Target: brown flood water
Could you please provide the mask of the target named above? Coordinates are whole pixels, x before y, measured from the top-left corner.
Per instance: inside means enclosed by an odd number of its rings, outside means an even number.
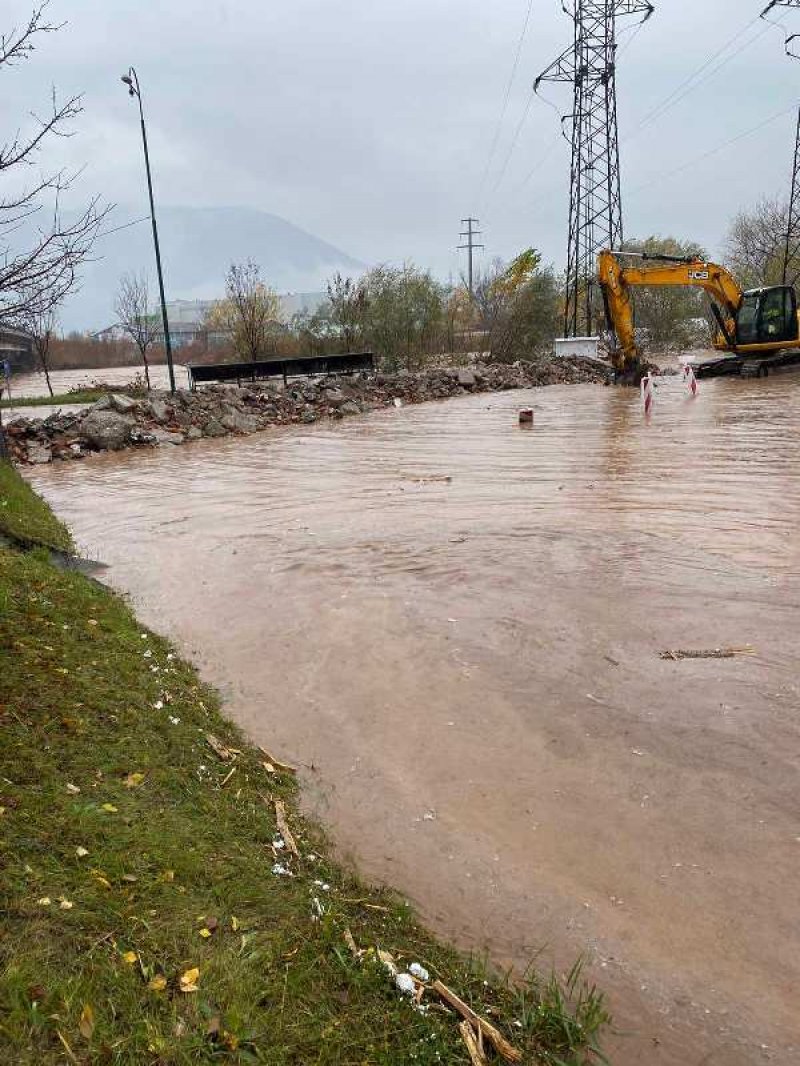
[[[339,848],[366,873],[406,892],[430,923],[465,947],[486,947],[499,962],[567,965],[584,950],[623,1030],[608,1042],[617,1066],[729,1066],[800,1062],[800,812],[798,808],[800,575],[800,381],[785,375],[762,381],[703,381],[698,399],[688,400],[677,378],[659,388],[654,419],[645,424],[634,392],[589,386],[468,397],[241,439],[117,455],[39,470],[31,476],[91,555],[110,563],[109,581],[129,593],[142,619],[175,639],[225,695],[230,715],[276,754],[304,765],[305,802],[326,821]],[[659,650],[753,645],[754,653],[727,660],[663,661]],[[517,428],[517,409],[535,407],[534,430]]]

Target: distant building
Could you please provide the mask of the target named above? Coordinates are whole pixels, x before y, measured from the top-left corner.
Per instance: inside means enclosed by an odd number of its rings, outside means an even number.
[[[18,371],[32,369],[34,365],[33,340],[30,335],[21,330],[6,326],[0,326],[0,364],[8,360],[13,370]]]
[[[167,302],[167,311],[171,345],[174,351],[196,342],[210,348],[225,346],[230,340],[230,331],[222,329],[208,330],[204,324],[218,300],[179,300]],[[283,330],[296,315],[313,314],[324,306],[329,301],[326,293],[312,292],[308,293],[289,293],[280,295],[281,311],[281,322],[275,324],[277,330]],[[127,335],[121,325],[114,324],[94,334],[97,339],[124,339]],[[159,328],[158,333],[159,343],[163,338],[163,333]]]

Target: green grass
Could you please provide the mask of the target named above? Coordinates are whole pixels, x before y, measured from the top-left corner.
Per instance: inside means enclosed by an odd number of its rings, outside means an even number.
[[[105,395],[106,389],[86,388],[50,396],[18,397],[0,400],[0,407],[5,408],[51,406],[56,406],[68,404],[91,404]],[[124,391],[123,388],[116,391]]]
[[[7,534],[14,538],[67,551],[73,549],[71,534],[10,463],[0,460],[0,534]]]
[[[0,1029],[4,1060],[22,1066],[65,1064],[191,1064],[204,1063],[331,1064],[468,1063],[453,1015],[432,1007],[421,1015],[399,994],[378,962],[353,959],[342,936],[349,927],[359,947],[388,949],[402,964],[417,960],[493,1021],[532,1063],[581,1064],[601,1061],[592,1049],[608,1019],[601,996],[574,972],[565,983],[532,977],[519,985],[488,979],[484,966],[456,954],[419,926],[407,906],[386,892],[366,887],[330,859],[321,831],[297,814],[293,775],[265,770],[263,758],[220,713],[218,698],[162,639],[140,626],[123,600],[79,574],[55,569],[41,549],[25,552],[0,547]],[[277,829],[272,797],[284,799],[302,858],[287,861],[285,850],[272,851]],[[239,753],[223,762],[206,742],[209,731]],[[197,991],[180,991],[180,974],[198,968]],[[276,860],[291,866],[292,877],[272,873]]]

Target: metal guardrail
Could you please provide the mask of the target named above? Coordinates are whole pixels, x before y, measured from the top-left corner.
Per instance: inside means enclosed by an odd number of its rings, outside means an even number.
[[[374,354],[369,352],[254,361],[250,362],[197,365],[188,365],[189,386],[193,390],[201,383],[235,383],[239,384],[281,377],[286,384],[289,378],[322,375],[366,373],[375,370]]]

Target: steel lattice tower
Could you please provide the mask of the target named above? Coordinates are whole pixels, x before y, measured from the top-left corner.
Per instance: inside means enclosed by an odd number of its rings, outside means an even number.
[[[800,256],[800,108],[798,116],[790,196],[788,210],[782,273],[783,283],[794,285],[798,275],[798,256]],[[774,8],[780,7],[800,9],[800,0],[773,0],[761,14],[762,19]],[[796,33],[786,37],[786,53],[797,60],[800,56],[792,47],[798,36]]]
[[[601,249],[619,247],[623,237],[616,93],[616,21],[618,16],[640,14],[643,22],[654,12],[654,6],[647,0],[563,0],[562,5],[574,24],[574,43],[536,79],[534,90],[543,82],[562,82],[573,85],[572,127],[571,146],[571,178],[564,328],[564,336],[591,335],[596,322],[600,321],[595,284],[597,254]]]

